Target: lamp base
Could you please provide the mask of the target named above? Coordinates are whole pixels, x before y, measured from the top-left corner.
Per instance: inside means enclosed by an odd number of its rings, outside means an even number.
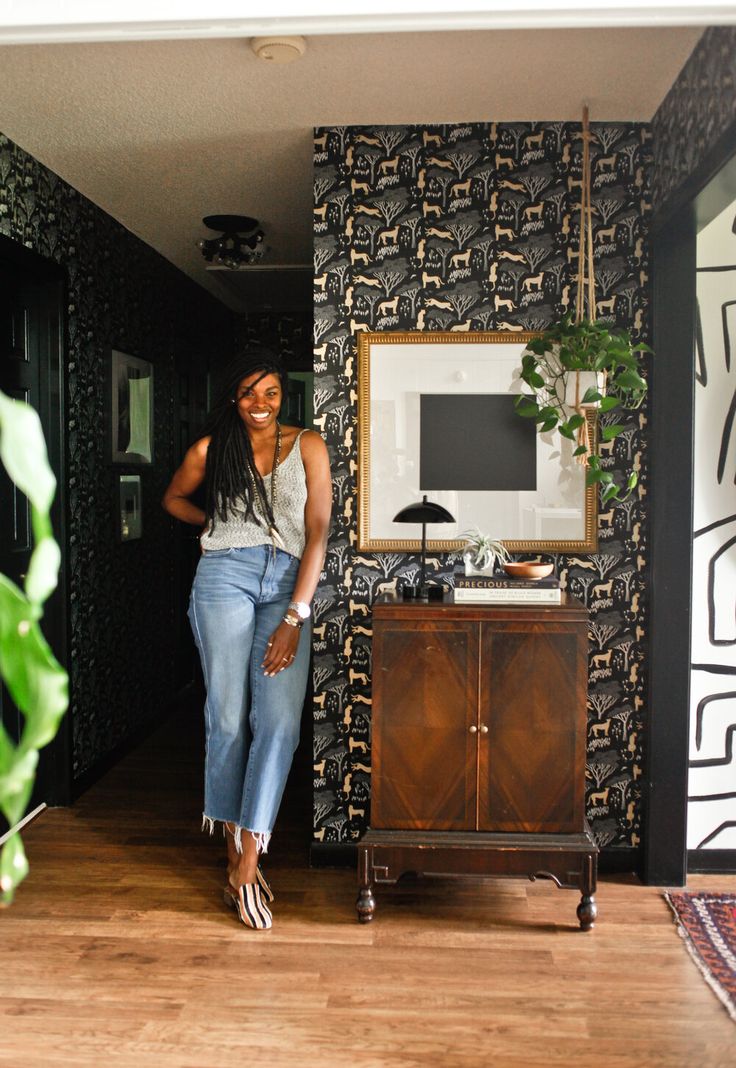
[[[401,589],[402,599],[405,601],[419,600],[426,599],[426,594],[423,595],[423,589],[426,590],[426,587],[422,588],[417,586],[404,585]]]
[[[439,601],[443,600],[446,589],[444,585],[434,585],[414,586],[404,585],[401,589],[402,599],[406,601]]]

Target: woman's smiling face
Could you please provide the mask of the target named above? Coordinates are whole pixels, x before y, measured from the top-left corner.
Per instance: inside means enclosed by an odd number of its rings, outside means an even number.
[[[274,426],[279,413],[282,401],[282,390],[279,376],[273,373],[265,375],[260,370],[240,381],[236,394],[236,401],[238,412],[247,429],[260,431]]]

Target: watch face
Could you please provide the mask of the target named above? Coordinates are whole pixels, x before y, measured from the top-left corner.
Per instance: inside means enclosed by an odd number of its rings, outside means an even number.
[[[310,611],[309,607],[306,603],[302,602],[295,602],[294,607],[300,619],[305,620],[310,617]]]

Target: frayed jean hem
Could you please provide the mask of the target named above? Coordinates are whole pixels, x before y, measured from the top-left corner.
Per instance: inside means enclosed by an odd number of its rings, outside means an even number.
[[[258,832],[251,829],[242,827],[238,825],[233,821],[218,820],[210,817],[203,813],[201,831],[208,830],[211,836],[214,831],[215,822],[221,822],[223,827],[223,834],[226,834],[226,825],[229,823],[235,827],[233,835],[236,850],[239,854],[243,854],[242,839],[242,834],[244,831],[250,834],[256,843],[257,854],[267,853],[272,832]]]

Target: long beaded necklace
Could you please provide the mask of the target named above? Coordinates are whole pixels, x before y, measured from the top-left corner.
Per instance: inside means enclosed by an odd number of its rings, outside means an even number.
[[[271,476],[270,505],[271,515],[275,517],[276,485],[277,472],[280,464],[282,441],[282,434],[280,424],[276,423],[277,429],[273,462]],[[275,525],[275,519],[273,524],[269,524],[269,535],[271,539],[273,556],[277,548],[285,549],[284,543]],[[258,493],[254,475],[251,468],[250,475],[253,502],[255,507],[255,502],[258,498]]]

